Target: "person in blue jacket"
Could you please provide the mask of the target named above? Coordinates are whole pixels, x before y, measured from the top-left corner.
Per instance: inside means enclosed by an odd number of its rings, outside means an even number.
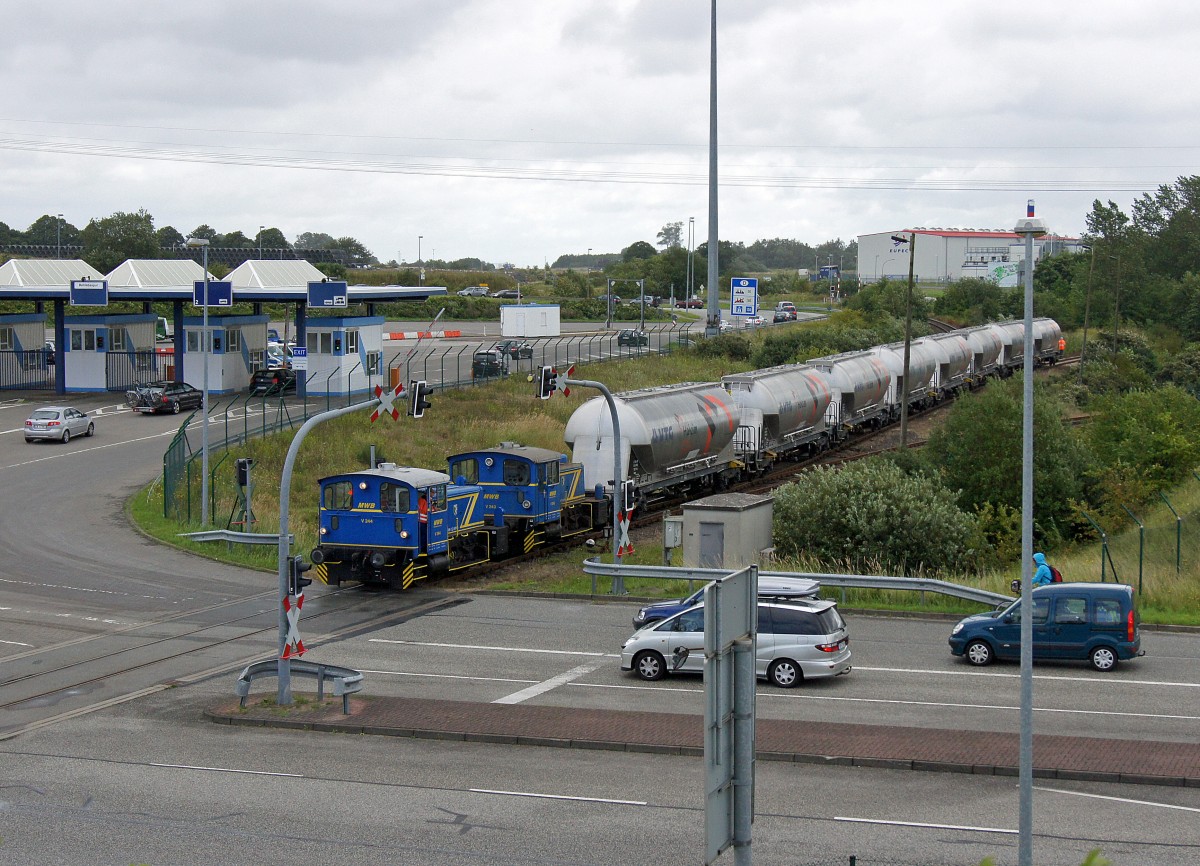
[[[1032,578],[1032,587],[1038,587],[1051,584],[1053,580],[1053,576],[1050,568],[1047,564],[1043,553],[1039,552],[1034,554],[1033,559],[1036,566],[1036,570]]]

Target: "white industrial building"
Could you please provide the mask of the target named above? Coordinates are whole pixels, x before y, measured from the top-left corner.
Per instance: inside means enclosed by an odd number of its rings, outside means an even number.
[[[913,263],[914,280],[922,282],[944,283],[966,278],[982,278],[1006,287],[1018,285],[1025,254],[1025,238],[1009,230],[994,230],[920,227],[915,229],[900,229],[858,236],[858,271],[861,282],[876,282],[884,278],[908,280],[910,253],[908,235],[916,235]],[[1080,253],[1083,249],[1080,239],[1051,235],[1033,239],[1035,259],[1066,251]]]

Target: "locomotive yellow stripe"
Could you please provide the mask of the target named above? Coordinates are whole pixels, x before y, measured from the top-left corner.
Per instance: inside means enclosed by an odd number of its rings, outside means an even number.
[[[415,570],[413,561],[409,560],[406,564],[402,573],[402,578],[401,583],[403,589],[408,589],[415,580]]]
[[[313,579],[322,583],[328,585],[328,570],[326,565],[323,563],[312,567],[312,577]]]

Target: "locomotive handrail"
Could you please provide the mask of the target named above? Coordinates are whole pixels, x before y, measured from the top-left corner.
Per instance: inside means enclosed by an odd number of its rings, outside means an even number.
[[[992,606],[1013,601],[1011,596],[931,578],[919,578],[881,575],[826,574],[759,570],[759,578],[798,578],[818,581],[823,586],[854,588],[935,592]],[[640,565],[618,565],[602,562],[595,558],[589,558],[584,561],[583,571],[592,576],[592,595],[597,594],[597,578],[635,578],[668,580],[711,581],[727,576],[731,569]]]

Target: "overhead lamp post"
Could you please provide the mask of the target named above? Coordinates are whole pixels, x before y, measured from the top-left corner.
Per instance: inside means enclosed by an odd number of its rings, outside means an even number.
[[[1087,286],[1085,296],[1085,308],[1083,324],[1083,332],[1079,366],[1079,385],[1084,386],[1084,367],[1086,359],[1086,352],[1090,313],[1090,301],[1096,253],[1094,244],[1091,245],[1084,245],[1084,248],[1090,251],[1090,260]]]
[[[61,231],[63,214],[59,213],[57,216],[56,228],[57,248],[56,258],[61,259]]]
[[[875,282],[879,282],[879,263],[880,255],[876,253],[875,258],[875,269],[874,267],[875,275]]]
[[[259,229],[258,240],[258,257],[260,260],[263,258],[262,239],[262,234],[266,226],[260,225]]]
[[[1033,763],[1032,591],[1033,519],[1034,498],[1033,479],[1033,402],[1034,398],[1033,315],[1033,292],[1034,238],[1044,236],[1048,231],[1044,222],[1034,217],[1034,201],[1027,202],[1027,217],[1017,222],[1014,233],[1025,236],[1025,273],[1022,456],[1022,561],[1020,643],[1020,724],[1019,747],[1019,829],[1018,842],[1019,866],[1033,866],[1032,838],[1033,822],[1032,787]]]
[[[693,258],[694,236],[694,217],[689,217],[688,240],[688,252],[686,282],[686,298],[691,299],[693,292],[693,277],[694,271]]]
[[[424,272],[423,261],[421,253],[421,243],[424,236],[420,235],[418,237],[418,257],[419,279],[419,285],[423,286],[424,276]]]
[[[202,489],[201,494],[202,504],[201,527],[208,527],[209,495],[209,432],[208,428],[209,376],[209,361],[212,343],[208,328],[209,282],[209,273],[207,267],[208,250],[210,242],[207,238],[187,238],[186,243],[187,248],[200,248],[202,252],[203,286],[202,305],[202,336],[201,343],[203,362],[202,391]]]

